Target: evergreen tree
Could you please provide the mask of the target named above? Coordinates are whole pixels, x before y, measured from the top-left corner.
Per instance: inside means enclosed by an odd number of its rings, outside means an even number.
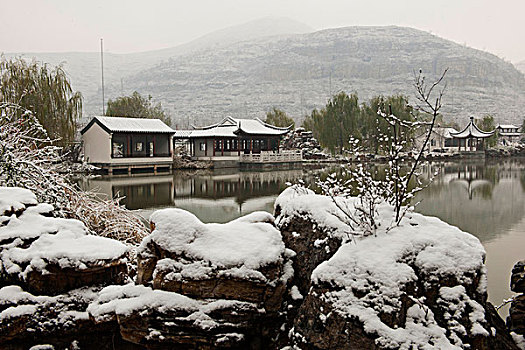
[[[495,130],[495,122],[493,116],[489,115],[485,115],[482,119],[476,119],[475,122],[478,127],[480,130],[489,132]],[[497,143],[497,135],[495,132],[494,134],[485,140],[485,145],[488,147],[494,147]]]

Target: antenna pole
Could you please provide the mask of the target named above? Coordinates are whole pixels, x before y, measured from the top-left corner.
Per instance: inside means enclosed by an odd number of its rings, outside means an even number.
[[[104,86],[104,74],[103,55],[103,40],[101,37],[100,41],[101,57],[101,69],[102,87],[102,99],[103,115],[105,115],[105,105]]]

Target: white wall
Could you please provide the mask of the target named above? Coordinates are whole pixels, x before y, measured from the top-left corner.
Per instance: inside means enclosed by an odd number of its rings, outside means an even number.
[[[88,163],[111,163],[111,134],[109,134],[104,130],[95,122],[82,136],[84,153],[85,159]]]

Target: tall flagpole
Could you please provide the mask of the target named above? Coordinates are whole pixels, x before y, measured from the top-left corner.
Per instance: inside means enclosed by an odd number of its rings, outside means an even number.
[[[102,99],[103,115],[105,115],[105,105],[104,86],[104,74],[103,55],[103,40],[101,37],[100,41],[101,55],[101,68],[102,86]]]

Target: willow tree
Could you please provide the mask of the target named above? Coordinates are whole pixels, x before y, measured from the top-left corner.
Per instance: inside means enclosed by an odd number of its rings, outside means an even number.
[[[271,110],[271,111],[267,112],[266,116],[265,123],[275,126],[280,127],[287,127],[292,126],[292,128],[295,127],[295,123],[293,119],[286,114],[287,113],[275,107]]]
[[[78,92],[74,92],[67,75],[61,66],[50,68],[45,64],[40,64],[34,61],[29,62],[20,58],[10,59],[0,58],[0,102],[16,104],[32,112],[57,146],[69,146],[75,139],[77,127],[77,121],[82,117],[82,95]]]

